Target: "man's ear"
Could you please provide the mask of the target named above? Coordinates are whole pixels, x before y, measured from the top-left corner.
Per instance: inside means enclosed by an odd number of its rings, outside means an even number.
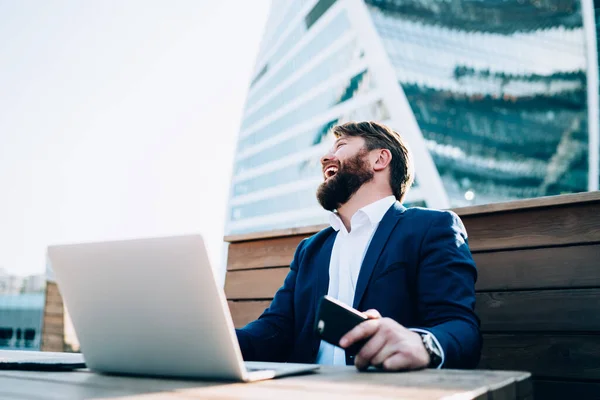
[[[380,171],[385,169],[390,163],[392,159],[392,155],[390,151],[387,149],[378,149],[376,155],[377,157],[373,166],[374,171]]]

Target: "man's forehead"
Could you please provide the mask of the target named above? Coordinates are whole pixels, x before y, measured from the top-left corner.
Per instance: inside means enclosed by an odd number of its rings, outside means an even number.
[[[336,137],[335,143],[336,143],[342,140],[353,140],[359,138],[358,136],[351,136],[343,134],[341,135]]]

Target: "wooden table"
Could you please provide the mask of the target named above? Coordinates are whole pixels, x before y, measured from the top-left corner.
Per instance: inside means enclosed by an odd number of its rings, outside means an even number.
[[[180,400],[185,399],[274,399],[281,400],[304,399],[312,400],[323,399],[331,400],[366,399],[484,399],[488,400],[533,399],[529,373],[524,372],[479,370],[472,371],[450,370],[428,370],[398,373],[358,372],[352,367],[322,367],[318,373],[246,384],[238,383],[193,381],[101,375],[85,370],[66,372],[0,371],[0,398],[4,400],[23,399],[139,399],[145,400],[162,399]]]

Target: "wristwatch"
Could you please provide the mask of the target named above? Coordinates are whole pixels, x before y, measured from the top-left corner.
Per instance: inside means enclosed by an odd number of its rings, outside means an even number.
[[[430,357],[430,362],[427,368],[435,368],[439,367],[442,361],[442,352],[434,339],[433,335],[430,333],[418,333],[420,334],[425,348]]]

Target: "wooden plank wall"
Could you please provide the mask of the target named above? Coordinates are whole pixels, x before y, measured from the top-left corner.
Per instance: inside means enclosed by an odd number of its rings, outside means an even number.
[[[536,397],[546,399],[571,397],[594,398],[600,394],[600,192],[535,199],[509,203],[456,209],[468,230],[470,246],[479,271],[476,311],[481,319],[484,345],[480,368],[529,371],[533,373]],[[226,237],[229,247],[225,289],[235,325],[239,327],[258,317],[267,306],[286,275],[296,246],[304,238],[323,227],[310,227],[305,229]]]
[[[42,325],[42,334],[41,351],[47,351],[60,352],[64,351],[64,308],[62,298],[55,282],[47,282],[46,287],[46,293],[44,315]]]

